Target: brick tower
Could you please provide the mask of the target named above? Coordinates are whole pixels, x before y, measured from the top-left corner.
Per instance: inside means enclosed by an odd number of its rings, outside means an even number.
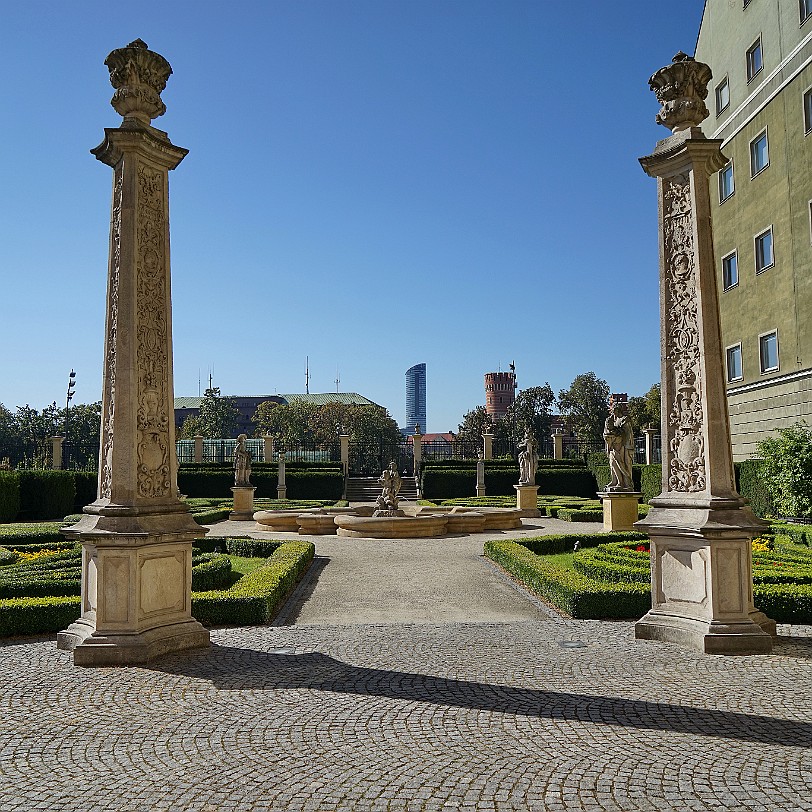
[[[486,397],[486,412],[494,420],[502,419],[515,400],[516,377],[515,372],[494,372],[485,374],[484,378]]]

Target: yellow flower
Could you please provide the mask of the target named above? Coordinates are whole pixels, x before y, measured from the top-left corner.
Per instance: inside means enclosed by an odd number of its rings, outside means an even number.
[[[37,559],[57,553],[60,551],[56,550],[46,549],[28,553],[24,552],[18,552],[18,561],[29,561]]]

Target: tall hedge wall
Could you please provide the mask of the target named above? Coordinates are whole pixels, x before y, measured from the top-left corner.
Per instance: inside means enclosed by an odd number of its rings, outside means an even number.
[[[73,511],[76,494],[76,484],[74,472],[55,470],[18,470],[16,474],[19,480],[20,494],[20,517],[26,520],[41,519],[60,519]]]
[[[341,498],[344,485],[342,469],[333,467],[328,468],[305,467],[291,470],[286,468],[286,479],[287,495],[288,499],[312,499],[337,500]],[[178,475],[178,486],[181,493],[191,498],[213,497],[230,498],[235,476],[230,468],[191,466],[180,469]],[[251,482],[256,487],[255,498],[277,498],[277,469],[269,467],[265,469],[252,469]]]
[[[0,471],[0,523],[5,523],[14,521],[18,514],[20,509],[20,485],[18,476],[15,472],[7,471]]]
[[[423,499],[446,499],[473,496],[476,492],[476,473],[474,468],[456,469],[432,466],[423,470],[421,479]],[[537,470],[536,481],[540,494],[593,497],[596,491],[595,477],[586,468],[572,466],[557,468],[544,466]],[[488,496],[514,495],[519,476],[518,468],[489,468],[486,464],[485,473],[485,487]]]

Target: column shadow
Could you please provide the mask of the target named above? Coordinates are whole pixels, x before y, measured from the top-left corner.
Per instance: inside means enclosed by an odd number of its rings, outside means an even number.
[[[592,694],[533,689],[405,672],[354,666],[318,652],[295,654],[266,652],[214,645],[211,649],[171,656],[146,667],[166,673],[211,681],[220,690],[253,690],[315,689],[329,692],[380,697],[507,714],[646,730],[670,731],[766,744],[812,748],[812,723],[733,711],[695,707],[656,701],[612,697]]]

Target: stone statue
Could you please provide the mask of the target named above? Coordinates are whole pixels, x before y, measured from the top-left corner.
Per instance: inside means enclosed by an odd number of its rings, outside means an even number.
[[[603,433],[611,474],[611,479],[605,491],[634,491],[632,473],[632,467],[634,455],[634,439],[633,428],[628,416],[626,395],[614,395],[610,396],[609,415],[606,420]]]
[[[522,450],[519,455],[519,464],[520,474],[519,485],[535,485],[535,480],[539,457],[537,450],[537,445],[535,440],[531,433],[529,428],[526,428],[524,439],[516,446]]]
[[[234,461],[233,465],[235,473],[235,486],[239,487],[244,486],[250,487],[251,461],[251,456],[246,445],[247,435],[243,433],[238,436],[234,454]]]
[[[378,481],[381,484],[382,490],[376,501],[376,508],[373,514],[375,516],[398,516],[403,514],[398,508],[398,493],[402,484],[401,479],[394,462],[392,462],[389,467],[383,471]]]

